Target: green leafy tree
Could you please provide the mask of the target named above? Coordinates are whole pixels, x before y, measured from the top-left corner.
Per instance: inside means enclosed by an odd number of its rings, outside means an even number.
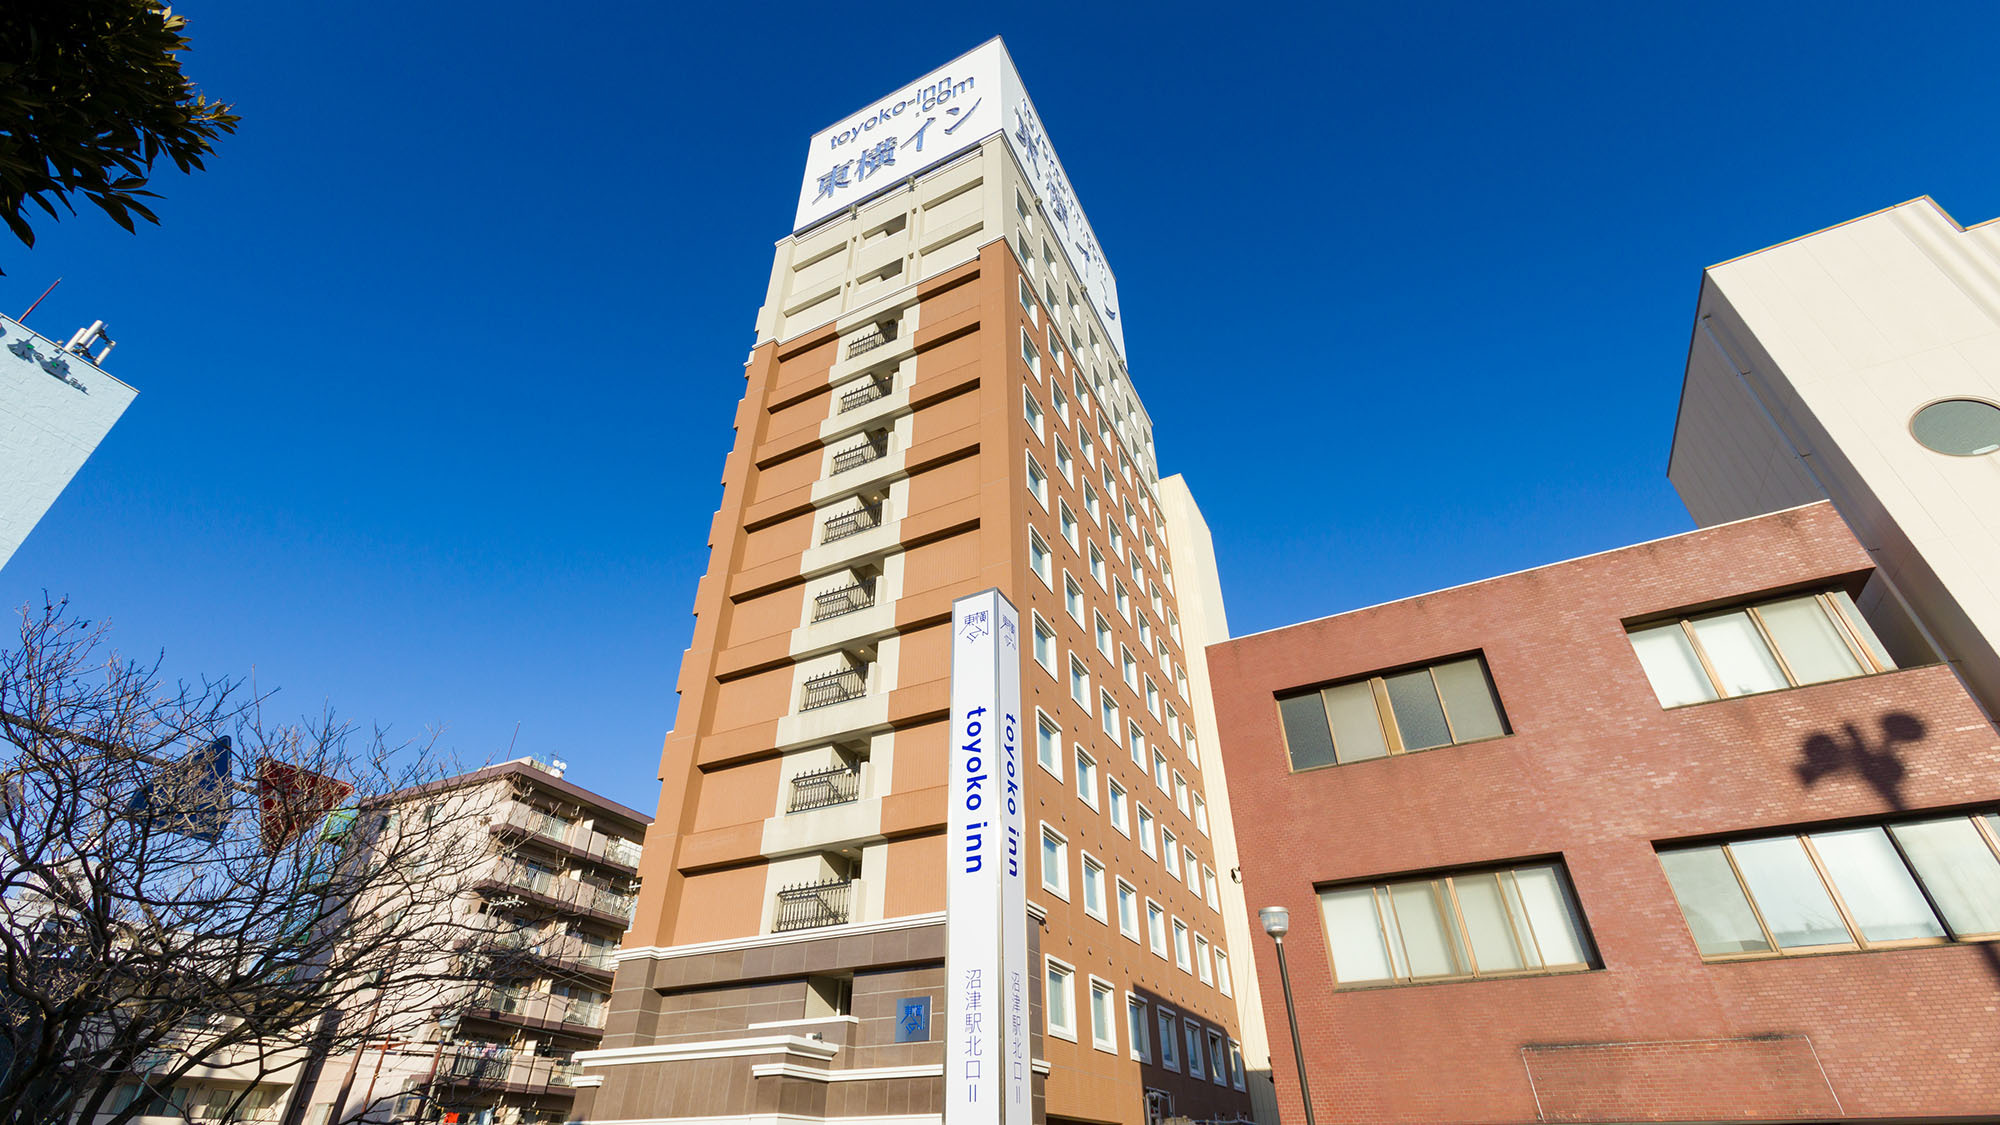
[[[58,220],[57,203],[75,214],[74,198],[81,195],[130,232],[136,216],[157,224],[158,218],[141,199],[159,197],[146,189],[155,160],[164,155],[183,173],[200,168],[216,137],[235,131],[239,120],[228,105],[204,98],[182,72],[178,53],[190,48],[183,31],[188,20],[149,0],[12,0],[0,4],[0,217],[25,245],[35,244],[27,210],[30,203]]]

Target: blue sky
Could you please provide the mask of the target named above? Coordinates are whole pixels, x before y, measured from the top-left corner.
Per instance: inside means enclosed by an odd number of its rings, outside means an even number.
[[[245,118],[200,176],[160,176],[162,226],[129,236],[92,211],[43,228],[36,250],[0,244],[0,307],[17,314],[58,274],[67,279],[30,322],[57,339],[101,316],[122,343],[109,366],[142,395],[0,577],[0,603],[65,593],[137,655],[164,649],[180,674],[255,674],[294,713],[322,707],[414,737],[433,725],[466,758],[529,752],[567,757],[576,780],[648,810],[747,353],[775,242],[787,232],[809,134],[996,33],[1004,35],[1118,276],[1134,379],[1154,418],[1163,472],[1185,472],[1215,531],[1232,629],[1241,634],[1689,528],[1663,472],[1701,267],[1926,193],[1966,224],[2000,215],[1991,54],[2000,7],[1934,6],[1889,18],[1865,5],[1348,5],[1300,11],[1117,6],[387,5],[338,21],[327,7],[192,0],[190,74]]]

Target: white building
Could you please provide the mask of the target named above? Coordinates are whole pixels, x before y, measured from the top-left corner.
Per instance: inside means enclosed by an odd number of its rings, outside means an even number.
[[[1952,663],[1990,715],[2000,715],[2000,222],[1963,228],[1927,196],[1712,267],[1704,273],[1668,474],[1693,517],[1706,526],[1829,498],[1882,569],[1862,600],[1907,607],[1915,625],[1883,637],[1904,665],[1941,656]]]
[[[135,389],[104,372],[99,365],[113,345],[102,334],[102,322],[77,334],[68,344],[57,344],[9,318],[0,315],[0,564],[2,568],[136,396]],[[93,359],[88,350],[101,342],[102,346]]]

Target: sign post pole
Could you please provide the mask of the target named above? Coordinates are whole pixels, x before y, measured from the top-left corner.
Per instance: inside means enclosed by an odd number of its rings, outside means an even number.
[[[996,589],[954,601],[948,786],[945,1125],[1028,1125],[1032,1118],[1029,1049],[1030,1016],[1024,873],[1027,861],[1024,816],[1018,612]]]

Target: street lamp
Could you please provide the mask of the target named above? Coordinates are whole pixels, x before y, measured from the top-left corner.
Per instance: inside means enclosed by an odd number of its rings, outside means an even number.
[[[1282,907],[1272,906],[1259,910],[1259,919],[1266,933],[1274,939],[1296,1064],[1306,1125],[1315,1125],[1305,1064],[1284,951],[1284,938],[1289,929],[1289,910]]]

